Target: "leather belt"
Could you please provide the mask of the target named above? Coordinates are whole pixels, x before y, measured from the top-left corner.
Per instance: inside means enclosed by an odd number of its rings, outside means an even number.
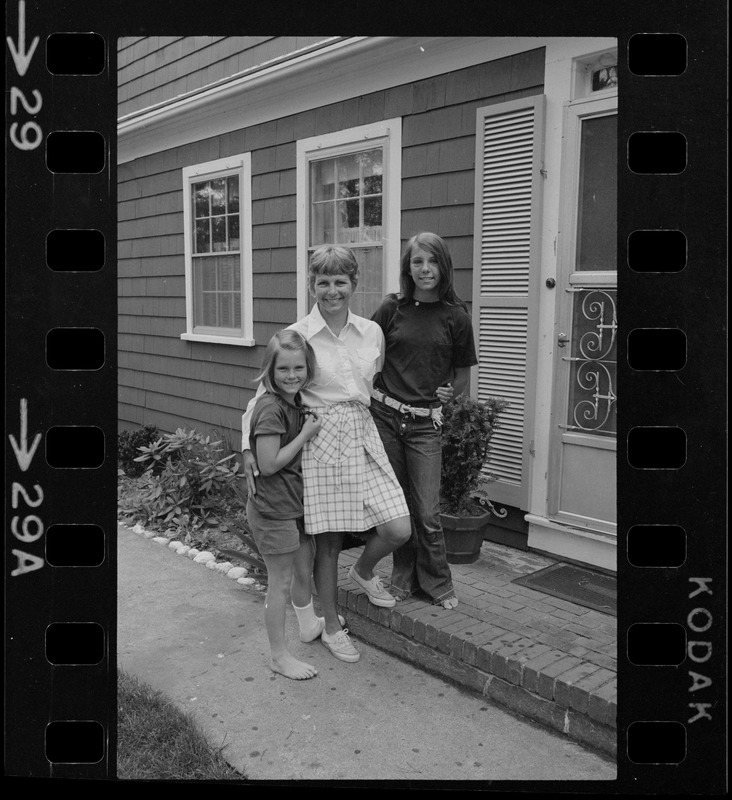
[[[414,407],[400,402],[388,396],[376,389],[372,389],[372,397],[385,405],[394,409],[403,414],[408,414],[414,417],[431,417],[436,428],[442,425],[442,410],[440,406],[433,409],[420,407]]]

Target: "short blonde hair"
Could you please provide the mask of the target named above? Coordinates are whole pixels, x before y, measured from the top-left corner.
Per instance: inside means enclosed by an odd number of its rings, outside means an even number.
[[[348,276],[355,290],[358,284],[358,278],[359,266],[351,249],[340,245],[323,245],[314,250],[310,257],[308,278],[311,293],[314,289],[315,281],[318,275],[329,275],[344,274]]]
[[[306,379],[301,388],[307,387],[313,378],[316,362],[313,348],[301,334],[291,329],[286,329],[276,332],[268,343],[264,354],[261,373],[254,380],[262,383],[269,392],[276,393],[274,374],[278,354],[283,351],[294,352],[302,350],[305,355],[307,374]]]

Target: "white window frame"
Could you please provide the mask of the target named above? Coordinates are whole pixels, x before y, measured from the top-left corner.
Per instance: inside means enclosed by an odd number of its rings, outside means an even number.
[[[186,331],[180,335],[183,340],[254,347],[253,324],[252,232],[251,187],[251,153],[249,152],[182,168],[183,192],[186,316]],[[194,182],[238,174],[240,183],[240,233],[241,313],[242,327],[239,336],[217,333],[215,328],[196,330],[194,319],[193,242],[192,236],[191,187]]]
[[[365,145],[383,144],[384,152],[383,166],[384,174],[382,206],[384,293],[397,292],[399,288],[399,261],[401,253],[401,118],[393,118],[376,123],[355,127],[297,141],[297,315],[299,319],[308,314],[308,290],[307,285],[309,213],[309,184],[310,162],[328,156],[338,156],[361,151]]]

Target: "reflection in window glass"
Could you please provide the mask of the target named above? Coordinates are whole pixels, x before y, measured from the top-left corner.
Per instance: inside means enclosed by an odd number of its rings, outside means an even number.
[[[617,270],[617,114],[586,119],[582,121],[581,138],[576,270]]]
[[[239,233],[239,176],[230,176],[226,178],[215,179],[193,184],[192,191],[192,201],[194,212],[194,252],[198,254],[240,250]]]
[[[382,241],[382,227],[383,151],[380,148],[311,162],[311,173],[310,246],[330,243],[353,244]]]

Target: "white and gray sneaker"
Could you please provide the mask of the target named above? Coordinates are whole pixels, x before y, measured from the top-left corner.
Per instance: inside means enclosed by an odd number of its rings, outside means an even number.
[[[321,636],[321,641],[332,653],[337,659],[348,662],[355,662],[359,660],[360,654],[352,643],[348,634],[348,629],[342,629],[332,636],[329,636],[324,630]]]
[[[359,576],[354,567],[352,565],[349,571],[349,577],[365,590],[371,603],[380,607],[391,608],[396,604],[396,600],[384,587],[380,577],[376,574],[370,580],[366,580]]]

